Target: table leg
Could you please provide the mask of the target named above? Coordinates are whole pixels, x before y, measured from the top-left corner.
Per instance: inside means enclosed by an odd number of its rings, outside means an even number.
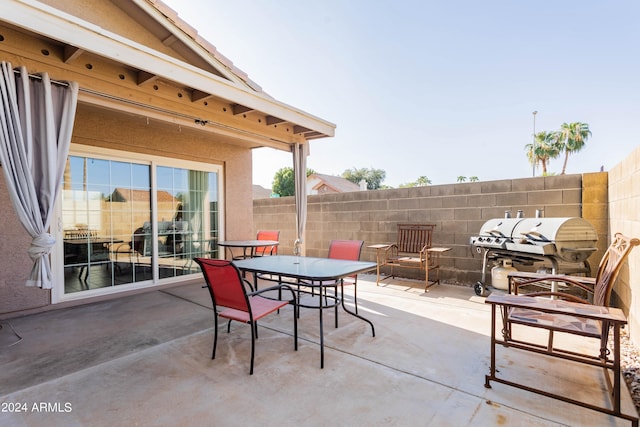
[[[430,287],[429,282],[429,255],[427,252],[425,262],[425,292],[428,292],[428,288]]]
[[[381,249],[377,248],[379,249],[376,249],[376,262],[377,266],[376,268],[377,276],[376,285],[379,286],[380,276],[380,253]]]
[[[323,294],[324,291],[326,296],[326,290],[324,286],[319,286],[319,327],[320,341],[321,363],[321,369],[325,368],[324,367],[324,346],[323,325],[323,304],[322,302],[324,297]]]
[[[621,409],[620,404],[620,377],[621,373],[620,358],[620,324],[615,322],[614,329],[614,364],[613,373],[614,377],[613,394],[613,404],[615,413],[619,414]]]
[[[366,322],[371,326],[372,332],[372,336],[375,337],[375,331],[373,323],[371,321],[360,315],[347,309],[344,303],[344,298],[341,299],[341,304],[343,308],[343,310],[349,314],[362,320]],[[341,293],[343,297],[344,295],[344,291],[342,283],[341,285]]]
[[[496,318],[496,305],[492,303],[491,320],[491,355],[490,360],[490,374],[485,376],[485,387],[491,389],[490,380],[495,378],[495,364],[496,358],[495,349],[496,339],[495,341]]]

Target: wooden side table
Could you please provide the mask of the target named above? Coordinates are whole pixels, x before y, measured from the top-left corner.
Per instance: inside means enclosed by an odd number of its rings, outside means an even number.
[[[441,247],[433,247],[428,249],[427,250],[428,254],[426,262],[427,262],[425,270],[426,270],[425,277],[425,291],[428,291],[428,288],[436,284],[440,284],[440,274],[439,270],[440,266],[440,255],[443,253],[451,250],[451,248]],[[429,284],[429,270],[436,270],[436,280]]]

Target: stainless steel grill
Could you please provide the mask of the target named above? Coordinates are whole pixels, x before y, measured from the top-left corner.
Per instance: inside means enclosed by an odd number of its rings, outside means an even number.
[[[584,219],[575,217],[563,218],[506,218],[493,218],[484,223],[478,236],[473,236],[470,242],[479,254],[483,252],[483,263],[482,280],[475,285],[476,294],[481,295],[485,293],[485,280],[486,270],[490,261],[496,264],[505,259],[511,260],[514,266],[523,265],[532,265],[538,261],[550,266],[551,273],[581,273],[590,274],[590,268],[587,259],[596,250],[597,234],[592,225]]]

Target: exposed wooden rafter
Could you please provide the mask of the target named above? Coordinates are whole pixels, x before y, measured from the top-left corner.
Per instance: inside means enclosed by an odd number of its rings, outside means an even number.
[[[139,86],[158,80],[158,76],[154,74],[146,72],[146,71],[141,70],[138,72],[137,83]]]
[[[205,99],[212,97],[212,95],[206,92],[200,91],[196,89],[192,90],[191,99],[192,102],[196,102]]]
[[[232,106],[233,110],[233,114],[235,115],[242,114],[248,112],[253,111],[253,109],[249,107],[244,106],[239,104],[235,104]]]
[[[297,125],[294,125],[293,128],[293,133],[296,134],[301,134],[306,132],[310,132],[312,130],[305,127]]]
[[[77,47],[70,45],[65,45],[64,48],[64,62],[67,63],[79,57],[84,51],[84,49],[81,49]]]
[[[163,40],[162,41],[163,44],[167,46],[171,46],[172,45],[178,41],[178,39],[175,35],[171,34],[171,35]]]
[[[267,116],[266,119],[266,124],[268,125],[272,125],[281,123],[285,121],[285,120],[272,116]]]
[[[320,137],[323,137],[326,136],[321,133],[316,131],[312,131],[304,134],[305,139],[312,139]]]

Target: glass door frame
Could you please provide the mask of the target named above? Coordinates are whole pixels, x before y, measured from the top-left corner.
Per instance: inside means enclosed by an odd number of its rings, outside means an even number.
[[[225,203],[223,166],[219,164],[190,161],[186,160],[94,147],[76,144],[72,145],[68,156],[81,156],[107,160],[130,162],[149,165],[151,172],[151,215],[153,234],[153,250],[157,255],[157,218],[155,214],[158,210],[157,199],[157,180],[156,167],[163,166],[204,171],[217,174],[218,214],[219,238],[224,240],[225,220],[224,216],[225,208]],[[51,300],[52,304],[95,297],[128,291],[148,288],[171,283],[185,282],[194,280],[195,274],[159,279],[158,256],[153,256],[152,273],[152,279],[150,280],[72,293],[65,293],[63,231],[62,198],[60,194],[57,199],[50,232],[56,238],[56,243],[51,252],[51,260],[53,280],[54,285],[51,292]]]

